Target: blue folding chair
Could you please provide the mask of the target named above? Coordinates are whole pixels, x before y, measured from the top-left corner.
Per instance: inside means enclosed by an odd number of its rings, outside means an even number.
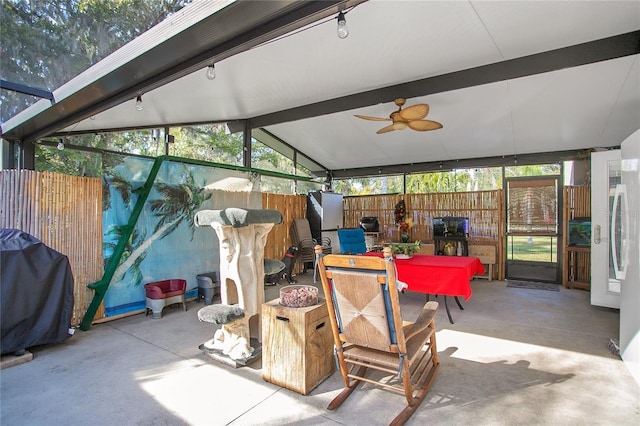
[[[338,236],[341,254],[361,254],[366,252],[367,250],[364,231],[362,228],[347,228],[338,230]]]

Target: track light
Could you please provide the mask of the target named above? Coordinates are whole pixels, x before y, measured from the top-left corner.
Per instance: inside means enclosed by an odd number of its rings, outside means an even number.
[[[337,24],[337,34],[340,39],[344,39],[348,37],[349,33],[346,22],[346,20],[345,16],[343,12],[339,12],[337,19],[338,23]]]
[[[215,64],[212,64],[207,67],[206,75],[207,79],[212,80],[214,80],[216,76],[215,69]]]
[[[142,95],[137,95],[135,106],[136,110],[141,111],[143,110],[142,101]]]

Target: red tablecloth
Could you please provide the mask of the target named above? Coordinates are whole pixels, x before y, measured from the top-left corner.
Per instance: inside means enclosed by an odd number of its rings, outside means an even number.
[[[449,296],[462,296],[467,300],[471,297],[472,291],[469,281],[476,274],[483,274],[485,270],[479,259],[475,257],[414,255],[409,259],[396,259],[395,262],[399,280],[406,283],[410,291]],[[369,252],[365,254],[382,257],[382,253]]]

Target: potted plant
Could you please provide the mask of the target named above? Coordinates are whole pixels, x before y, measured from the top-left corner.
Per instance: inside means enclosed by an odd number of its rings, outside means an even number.
[[[411,257],[414,254],[420,249],[421,243],[420,241],[416,241],[413,243],[392,243],[390,246],[392,250],[393,254],[407,257]]]

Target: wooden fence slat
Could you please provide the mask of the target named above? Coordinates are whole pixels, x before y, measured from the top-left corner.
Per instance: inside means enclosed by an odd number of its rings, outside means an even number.
[[[47,172],[37,172],[29,170],[1,170],[0,175],[0,192],[2,213],[1,224],[2,228],[15,228],[32,235],[53,249],[67,256],[71,265],[74,281],[74,307],[71,326],[78,325],[91,300],[93,293],[87,286],[101,277],[103,261],[102,252],[102,179],[70,176]],[[98,314],[104,316],[103,310]]]

